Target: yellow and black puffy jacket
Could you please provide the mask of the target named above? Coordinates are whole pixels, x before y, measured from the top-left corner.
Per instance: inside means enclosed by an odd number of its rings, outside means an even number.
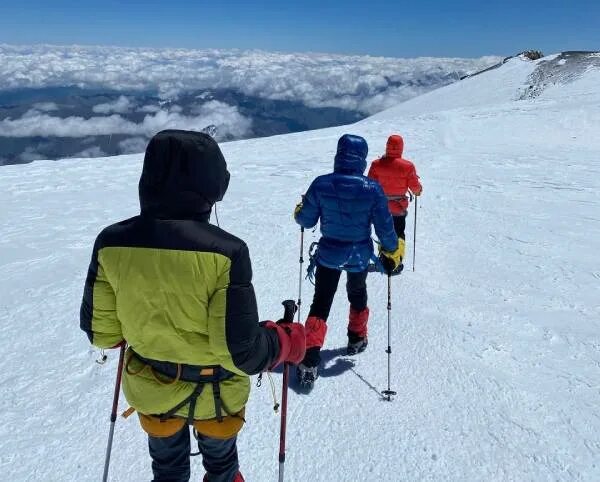
[[[131,350],[145,359],[197,366],[220,366],[233,373],[233,377],[221,382],[221,396],[228,412],[237,413],[246,403],[250,387],[249,374],[257,373],[269,367],[279,355],[279,342],[275,332],[259,325],[248,249],[243,241],[208,222],[211,206],[223,197],[229,178],[225,161],[216,143],[207,135],[182,131],[163,131],[152,139],[147,149],[139,188],[142,211],[140,215],[105,228],[96,240],[86,281],[80,315],[80,325],[95,346],[106,349],[126,340]],[[130,357],[130,370],[124,371],[123,390],[130,405],[145,414],[164,414],[188,397],[195,387],[194,383],[179,380],[174,383],[165,383],[149,370],[143,370],[143,363],[135,357]],[[201,420],[215,418],[215,408],[211,386],[203,390],[197,402],[193,418]],[[176,414],[187,418],[187,405]]]

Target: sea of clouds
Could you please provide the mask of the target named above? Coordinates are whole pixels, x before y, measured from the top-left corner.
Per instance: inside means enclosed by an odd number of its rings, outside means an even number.
[[[317,107],[329,106],[374,113],[414,96],[433,79],[443,77],[455,80],[466,73],[484,68],[498,61],[498,57],[484,57],[477,59],[449,58],[421,58],[409,59],[305,53],[276,53],[260,51],[220,50],[154,49],[112,47],[48,46],[18,46],[0,45],[0,89],[75,85],[83,87],[98,87],[119,90],[156,90],[162,98],[170,99],[187,90],[216,89],[235,89],[248,95],[275,99],[301,101],[308,106]]]
[[[261,51],[223,50],[158,49],[88,46],[13,46],[0,44],[0,93],[28,89],[70,87],[121,92],[118,98],[92,105],[89,114],[67,115],[52,100],[33,104],[25,111],[0,115],[0,138],[51,137],[77,137],[111,135],[132,136],[131,146],[140,146],[143,139],[164,128],[200,129],[210,124],[217,125],[226,138],[242,138],[252,134],[252,119],[240,113],[238,105],[200,96],[194,99],[193,105],[178,102],[186,93],[208,91],[231,91],[256,98],[300,103],[309,108],[336,108],[368,115],[377,112],[432,89],[455,81],[465,74],[480,70],[498,61],[497,56],[474,59],[450,58],[424,58],[408,59],[311,53],[277,53]],[[141,105],[135,93],[151,92],[159,99],[156,103]]]

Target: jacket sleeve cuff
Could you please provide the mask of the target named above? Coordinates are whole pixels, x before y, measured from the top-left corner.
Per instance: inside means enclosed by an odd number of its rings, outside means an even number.
[[[269,368],[270,371],[286,360],[289,355],[291,349],[291,345],[290,338],[285,329],[276,323],[272,321],[267,321],[264,326],[269,329],[273,329],[277,334],[280,348],[278,356]]]

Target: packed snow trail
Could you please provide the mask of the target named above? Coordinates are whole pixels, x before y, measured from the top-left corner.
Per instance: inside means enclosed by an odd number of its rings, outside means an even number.
[[[600,480],[600,185],[600,74],[594,69],[570,84],[547,88],[536,100],[516,100],[536,64],[515,59],[498,69],[423,96],[352,126],[222,145],[232,173],[230,189],[218,209],[221,226],[248,241],[261,317],[278,318],[283,299],[296,297],[299,232],[290,213],[314,176],[331,171],[337,138],[346,131],[367,137],[371,160],[383,151],[388,134],[398,132],[406,138],[406,156],[414,161],[425,185],[419,212],[417,270],[394,278],[392,286],[392,389],[399,393],[393,402],[382,402],[379,392],[386,387],[386,278],[369,275],[370,334],[368,351],[354,357],[345,357],[347,306],[342,282],[330,316],[322,374],[309,396],[290,389],[287,444],[286,481],[463,480]],[[138,213],[137,188],[142,155],[102,159],[49,162],[0,169],[1,236],[0,247],[1,407],[7,421],[0,429],[0,466],[4,480],[93,481],[101,477],[118,352],[112,351],[105,366],[94,363],[98,356],[78,327],[78,309],[93,240],[103,226]],[[253,389],[239,446],[242,471],[249,482],[276,480],[279,424],[266,382],[261,389]],[[144,433],[134,417],[117,422],[109,480],[140,481],[152,478]],[[304,316],[312,296],[312,286],[303,282]],[[199,459],[193,459],[193,480],[199,480],[203,472]],[[319,233],[306,232],[306,247]],[[406,233],[413,232],[411,211]],[[273,375],[280,391],[281,374]],[[409,234],[407,260],[412,256]]]

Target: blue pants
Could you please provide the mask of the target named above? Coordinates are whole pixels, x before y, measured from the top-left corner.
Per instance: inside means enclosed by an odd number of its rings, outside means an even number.
[[[170,437],[160,438],[149,436],[149,451],[152,458],[152,468],[155,482],[187,482],[190,478],[190,452],[191,448],[189,426],[184,426],[182,430]],[[236,437],[225,440],[221,440],[198,435],[198,446],[202,456],[204,467],[207,473],[205,479],[209,482],[232,482],[239,469],[236,441]]]

